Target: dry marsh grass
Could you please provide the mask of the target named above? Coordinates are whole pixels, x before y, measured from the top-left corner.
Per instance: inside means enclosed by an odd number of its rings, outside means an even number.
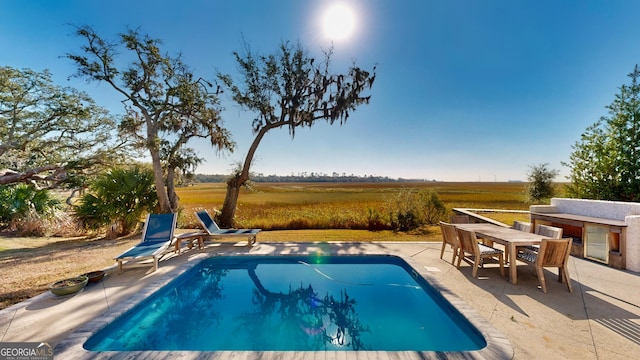
[[[237,226],[268,229],[325,228],[344,228],[365,229],[370,210],[387,219],[398,198],[402,192],[413,191],[434,190],[449,209],[456,207],[490,209],[529,210],[526,201],[526,183],[457,183],[422,182],[418,183],[255,183],[250,190],[243,190],[239,198],[236,219]],[[188,226],[198,224],[192,212],[197,209],[206,209],[212,212],[221,209],[226,189],[223,183],[203,184],[177,189],[184,209],[181,222]]]

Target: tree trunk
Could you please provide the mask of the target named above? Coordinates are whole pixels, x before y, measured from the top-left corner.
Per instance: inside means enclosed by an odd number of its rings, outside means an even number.
[[[256,136],[245,158],[242,170],[227,182],[227,191],[220,216],[218,218],[219,226],[223,228],[234,228],[234,220],[240,188],[249,180],[249,171],[252,160],[260,142],[268,130],[279,127],[281,124],[271,124],[271,125],[263,127]]]
[[[160,210],[160,213],[173,213],[166,188],[159,153],[156,149],[150,149],[150,153],[152,158],[153,169],[154,175],[154,181],[158,198]]]
[[[176,193],[175,188],[175,167],[169,167],[167,171],[166,187],[171,208],[173,213],[177,212],[179,207],[179,199]]]
[[[239,196],[240,188],[242,185],[240,181],[241,174],[237,174],[227,182],[227,190],[221,213],[217,220],[221,228],[234,228],[234,223],[235,213],[237,205],[237,201]]]

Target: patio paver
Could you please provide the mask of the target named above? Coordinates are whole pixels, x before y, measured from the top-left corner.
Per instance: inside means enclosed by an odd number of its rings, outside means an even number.
[[[0,342],[47,342],[54,347],[85,324],[123,301],[130,301],[130,296],[145,290],[150,283],[161,281],[186,262],[196,261],[210,253],[293,254],[303,252],[335,252],[343,254],[382,253],[400,255],[411,258],[419,271],[438,281],[474,309],[508,339],[514,351],[514,359],[633,359],[640,351],[640,276],[636,273],[618,270],[582,259],[570,257],[570,273],[575,291],[569,294],[566,286],[556,281],[557,274],[547,270],[548,293],[544,294],[537,286],[537,277],[532,266],[521,265],[518,270],[518,285],[513,285],[500,276],[496,265],[490,264],[479,270],[477,279],[471,278],[471,267],[464,263],[459,271],[446,260],[452,258],[449,246],[443,260],[439,259],[441,243],[408,243],[392,242],[368,243],[258,243],[250,250],[243,244],[205,242],[205,250],[190,249],[162,261],[158,271],[151,273],[145,268],[127,270],[120,275],[115,268],[107,269],[107,275],[102,282],[89,286],[75,296],[61,298],[45,293],[0,311]],[[358,358],[355,354],[338,353],[324,354],[327,359]],[[377,358],[384,359],[389,355],[367,353]],[[305,358],[311,354],[296,354]],[[292,359],[301,358],[292,353]]]

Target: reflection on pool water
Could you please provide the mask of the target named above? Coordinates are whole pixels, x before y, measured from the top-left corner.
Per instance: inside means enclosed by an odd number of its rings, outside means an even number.
[[[83,345],[89,351],[136,351],[159,350],[214,351],[225,350],[278,351],[358,350],[469,351],[485,348],[487,342],[474,327],[403,260],[393,256],[222,256],[206,259],[98,332]]]

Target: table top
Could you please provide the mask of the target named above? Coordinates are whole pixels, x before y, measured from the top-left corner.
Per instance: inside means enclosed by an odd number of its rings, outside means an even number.
[[[620,220],[601,218],[573,214],[563,213],[539,213],[533,212],[530,214],[534,217],[538,217],[560,219],[573,221],[587,223],[599,224],[612,226],[625,227],[627,226],[625,220]]]
[[[457,227],[466,230],[474,231],[479,237],[486,238],[502,244],[515,243],[519,246],[522,245],[533,245],[540,244],[543,239],[548,237],[532,233],[529,233],[513,229],[508,227],[504,227],[486,223],[477,223],[475,224],[452,224]]]

